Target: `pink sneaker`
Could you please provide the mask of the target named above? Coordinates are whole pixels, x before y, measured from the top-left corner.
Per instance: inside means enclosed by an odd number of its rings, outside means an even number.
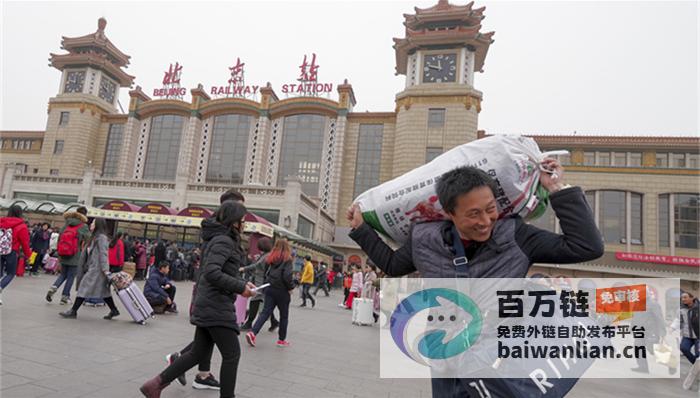
[[[246,332],[245,338],[246,336],[246,340],[250,346],[255,347],[256,343],[256,335],[251,331],[247,333]]]
[[[289,347],[291,343],[285,340],[278,340],[277,342],[277,346],[280,347]]]

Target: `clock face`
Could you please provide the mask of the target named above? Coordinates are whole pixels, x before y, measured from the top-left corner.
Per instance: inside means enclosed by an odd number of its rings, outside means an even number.
[[[456,54],[452,53],[453,54],[433,54],[425,55],[423,59],[423,83],[434,83],[455,82],[457,73]]]
[[[99,93],[98,92],[99,97],[110,103],[113,103],[115,95],[116,89],[116,84],[107,78],[103,77],[100,82]]]
[[[79,93],[83,91],[83,87],[85,78],[85,71],[72,71],[68,73],[65,84],[64,91],[66,93],[72,93],[76,92]]]

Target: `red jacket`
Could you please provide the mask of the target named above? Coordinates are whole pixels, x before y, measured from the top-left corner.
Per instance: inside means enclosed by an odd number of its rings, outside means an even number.
[[[23,219],[15,217],[2,217],[0,220],[0,228],[7,229],[12,229],[13,233],[12,238],[12,250],[19,253],[20,245],[23,249],[24,255],[27,259],[30,257],[32,252],[29,245],[29,236],[28,229]]]
[[[119,239],[114,246],[109,248],[108,255],[109,266],[123,266],[125,261],[124,256],[124,245],[123,240]]]
[[[142,244],[138,244],[136,247],[136,268],[139,269],[146,269],[147,267],[147,260],[146,247]]]

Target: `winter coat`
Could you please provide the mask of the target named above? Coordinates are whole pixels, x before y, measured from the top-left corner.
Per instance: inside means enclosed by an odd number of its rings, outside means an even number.
[[[305,284],[313,284],[314,280],[314,269],[312,263],[309,261],[305,261],[302,275],[300,283]]]
[[[78,266],[81,261],[81,253],[89,239],[91,234],[88,225],[88,220],[86,216],[77,212],[66,212],[63,216],[66,221],[66,225],[61,230],[59,236],[63,233],[68,226],[74,227],[83,224],[78,229],[78,250],[75,255],[68,257],[60,257],[60,261],[61,265],[65,265]]]
[[[292,263],[290,259],[289,261],[281,262],[269,265],[269,270],[266,282],[271,284],[269,288],[287,291],[294,289]]]
[[[326,282],[327,278],[327,269],[321,266],[316,274],[316,279],[318,284],[319,283],[323,284]]]
[[[524,278],[533,262],[552,263],[575,263],[593,260],[603,255],[604,247],[601,234],[595,224],[594,218],[583,193],[579,187],[572,187],[554,193],[550,196],[552,208],[560,222],[563,234],[556,234],[525,223],[520,216],[502,218],[495,223],[491,237],[486,242],[473,244],[465,249],[468,262],[465,267],[456,267],[453,262],[456,257],[453,242],[453,225],[451,221],[439,221],[414,224],[408,243],[395,251],[385,244],[368,224],[364,223],[349,234],[377,266],[389,276],[401,276],[419,271],[422,277],[454,278],[458,277],[507,278]]]
[[[33,236],[31,242],[31,246],[33,250],[39,253],[43,253],[48,251],[50,243],[51,234],[48,230],[44,230],[41,227]]]
[[[125,262],[129,262],[134,261],[135,250],[133,241],[132,239],[128,239],[123,241],[124,249],[124,260]]]
[[[354,272],[352,276],[352,283],[350,288],[350,292],[357,292],[357,293],[361,292],[363,285],[363,276],[362,272],[357,271],[359,272]]]
[[[268,253],[265,253],[257,259],[254,263],[243,268],[243,272],[248,272],[253,271],[253,278],[252,283],[257,286],[259,286],[265,283],[266,276],[266,272],[269,266],[267,262]],[[259,291],[255,296],[251,297],[251,301],[259,301],[264,298],[263,291]]]
[[[77,294],[78,297],[89,298],[102,298],[111,296],[109,286],[109,282],[106,275],[109,271],[108,254],[109,239],[106,235],[100,234],[92,239],[84,264],[80,267],[83,274]]]
[[[147,267],[147,253],[146,247],[142,244],[140,244],[136,246],[136,268],[139,269],[146,269]]]
[[[454,260],[458,259],[456,250],[462,242],[454,242],[455,227],[451,221],[441,221],[418,223],[412,227],[408,243],[395,251],[386,244],[368,224],[364,223],[349,234],[376,265],[389,276],[402,276],[418,271],[423,278],[524,278],[533,263],[575,263],[593,260],[604,254],[604,245],[590,208],[580,187],[570,187],[550,195],[551,204],[564,234],[558,234],[527,224],[518,215],[497,220],[490,237],[486,242],[474,242],[464,249],[467,262],[460,260],[461,265],[455,266]],[[482,380],[493,396],[522,397],[544,397],[539,384],[531,379],[486,378]],[[582,369],[568,366],[564,377],[552,379],[552,388],[546,397],[562,397],[573,387]],[[441,397],[473,396],[476,392],[476,379],[463,378],[452,387],[442,387]],[[442,385],[434,379],[433,386]]]
[[[0,228],[5,229],[12,229],[12,251],[19,253],[21,247],[26,258],[30,257],[32,251],[29,244],[29,234],[27,226],[22,218],[14,217],[2,217],[0,220]]]
[[[205,250],[203,255],[201,272],[197,282],[196,293],[190,318],[190,322],[195,326],[206,327],[220,326],[234,329],[238,334],[239,328],[235,311],[236,295],[245,291],[246,283],[240,275],[239,268],[246,264],[245,255],[240,243],[240,237],[238,233],[212,219],[205,219],[202,223],[201,236],[204,243]],[[241,314],[242,319],[246,314]]]
[[[55,232],[52,232],[50,239],[50,243],[49,248],[52,252],[56,250],[57,250],[57,246],[59,237],[60,235],[59,233],[54,231]]]
[[[696,339],[700,336],[700,321],[699,317],[700,307],[700,302],[696,297],[690,307],[682,303],[679,310],[678,316],[672,325],[672,328],[680,330],[681,337]]]
[[[377,273],[371,270],[364,275],[364,282],[367,283],[373,283],[376,279],[377,281]]]
[[[109,248],[109,266],[123,266],[125,259],[124,244],[122,240],[118,239],[114,246]]]
[[[154,250],[154,254],[155,258],[154,265],[157,265],[164,261],[166,261],[166,249],[165,245],[161,242],[160,243],[159,241]]]
[[[155,267],[150,270],[149,276],[144,287],[144,296],[150,301],[158,302],[169,298],[168,293],[164,290],[163,286],[167,284],[171,284],[171,282],[166,275],[162,274],[158,268]]]

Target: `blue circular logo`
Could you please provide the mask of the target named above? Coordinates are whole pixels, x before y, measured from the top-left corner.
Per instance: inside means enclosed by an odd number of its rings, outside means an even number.
[[[402,300],[393,312],[391,318],[390,329],[393,340],[401,351],[410,358],[420,363],[426,364],[424,358],[431,359],[447,359],[463,353],[473,345],[479,337],[483,324],[483,320],[480,310],[474,301],[464,294],[455,290],[443,288],[432,288],[419,291]],[[411,320],[419,313],[426,318],[427,323],[421,328],[420,332],[411,336],[409,332]]]

